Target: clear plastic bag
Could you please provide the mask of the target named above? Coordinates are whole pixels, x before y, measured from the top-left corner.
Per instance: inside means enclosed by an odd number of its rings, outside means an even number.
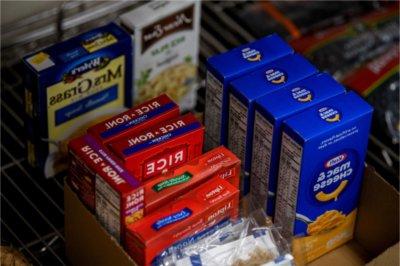
[[[288,243],[283,239],[278,230],[267,217],[264,211],[260,208],[256,209],[247,202],[244,205],[242,199],[242,212],[239,219],[231,220],[223,220],[202,231],[176,243],[163,252],[152,265],[198,266],[202,265],[213,266],[220,266],[227,265],[231,266],[252,265],[293,265],[293,257],[290,253],[290,249]]]

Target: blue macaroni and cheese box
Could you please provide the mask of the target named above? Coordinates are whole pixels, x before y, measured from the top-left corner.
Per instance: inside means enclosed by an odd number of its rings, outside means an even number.
[[[319,73],[257,99],[255,105],[255,116],[253,134],[252,161],[250,176],[250,192],[261,204],[269,216],[273,217],[275,206],[275,198],[279,165],[280,150],[283,120],[303,110],[330,98],[345,92],[344,87],[338,83],[329,75],[325,73]]]
[[[305,261],[309,262],[344,243],[352,238],[364,168],[364,164],[373,108],[353,92],[349,92],[332,98],[314,106],[284,121],[278,181],[275,216],[275,224],[281,227],[284,237],[289,238],[294,236],[293,247],[299,249],[303,248],[302,252],[305,256]]]
[[[28,159],[31,165],[38,167],[43,171],[46,177],[50,177],[66,169],[68,164],[67,155],[67,141],[73,137],[85,132],[86,127],[111,115],[122,111],[125,104],[129,106],[131,102],[131,84],[132,52],[131,37],[123,30],[114,23],[103,26],[31,54],[23,58],[25,69],[25,103]]]
[[[277,35],[270,35],[251,43],[237,47],[224,53],[213,56],[208,59],[207,64],[206,92],[205,113],[205,122],[206,131],[205,150],[207,151],[220,145],[226,145],[228,110],[228,103],[229,99],[228,94],[228,84],[233,80],[283,56],[294,53],[292,48]]]
[[[227,143],[228,148],[236,155],[238,156],[242,163],[241,178],[240,186],[242,195],[246,195],[249,190],[249,174],[251,167],[252,144],[254,116],[254,106],[255,100],[270,93],[316,73],[317,69],[301,55],[293,54],[284,57],[265,65],[260,69],[233,81],[230,86],[229,101],[229,107]]]

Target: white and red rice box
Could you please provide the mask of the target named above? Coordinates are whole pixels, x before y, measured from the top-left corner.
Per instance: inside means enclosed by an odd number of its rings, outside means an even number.
[[[188,193],[158,210],[146,216],[142,219],[131,225],[129,225],[126,231],[126,249],[129,255],[140,265],[151,265],[154,259],[163,251],[175,243],[187,237],[210,227],[225,219],[235,219],[238,214],[239,189],[221,178],[215,178],[204,183]]]
[[[93,126],[88,128],[87,132],[96,138],[100,143],[105,144],[138,132],[142,131],[163,121],[179,116],[179,108],[175,102],[170,99],[167,95],[163,94],[134,107],[127,111],[103,121]]]
[[[173,169],[201,155],[204,135],[204,127],[195,117],[191,112],[182,116],[161,123],[149,129],[111,143],[109,144],[110,148],[119,158],[123,163],[127,170],[140,181],[144,181]]]
[[[79,195],[84,202],[92,206],[99,221],[108,232],[119,241],[123,242],[124,232],[127,225],[136,221],[143,217],[144,201],[144,191],[139,181],[131,175],[101,146],[97,142],[94,138],[89,135],[85,135],[70,142],[70,150],[72,161],[70,171],[70,175],[75,176],[75,178],[69,178],[70,184],[74,189],[76,177],[85,179],[87,190]],[[83,172],[79,169],[86,169]]]
[[[134,82],[133,95],[135,103],[140,103],[156,96],[162,93],[166,93],[179,104],[182,110],[189,110],[195,107],[197,94],[197,74],[199,43],[200,21],[200,1],[192,0],[186,1],[152,1],[120,16],[120,20],[123,27],[131,33],[134,45],[133,54],[134,67],[133,72]]]
[[[221,146],[199,156],[167,174],[152,179],[145,184],[145,215],[158,209],[175,198],[184,194],[194,188],[200,185],[206,181],[213,178],[221,178],[229,182],[236,187],[239,187],[240,161],[233,153],[224,147]]]

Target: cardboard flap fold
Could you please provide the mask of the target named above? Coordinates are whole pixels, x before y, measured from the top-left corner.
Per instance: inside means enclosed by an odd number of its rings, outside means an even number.
[[[355,238],[363,247],[367,251],[371,257],[375,257],[389,247],[399,241],[399,194],[397,190],[383,179],[374,169],[373,167],[367,166],[365,170],[365,174],[363,184],[358,211],[358,216],[356,224]]]

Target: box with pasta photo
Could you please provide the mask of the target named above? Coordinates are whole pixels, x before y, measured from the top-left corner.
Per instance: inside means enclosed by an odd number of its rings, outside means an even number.
[[[255,106],[255,116],[253,134],[252,162],[250,176],[250,192],[252,196],[258,200],[269,216],[273,217],[275,206],[275,201],[280,149],[281,144],[282,126],[283,121],[289,117],[295,114],[330,98],[345,92],[344,87],[337,82],[328,73],[319,73],[262,97],[257,100]]]
[[[353,236],[361,187],[365,164],[364,162],[367,150],[368,138],[373,110],[371,106],[353,92],[349,92],[329,99],[291,117],[284,121],[279,168],[275,215],[274,223],[282,228],[283,236],[287,238],[296,237],[292,246],[303,245],[305,261],[309,262],[350,240]]]
[[[121,24],[133,37],[133,58],[134,64],[133,73],[133,100],[135,104],[143,102],[164,92],[180,105],[181,109],[185,111],[195,107],[197,95],[197,74],[200,25],[200,1],[192,0],[188,1],[151,1],[119,17]]]

